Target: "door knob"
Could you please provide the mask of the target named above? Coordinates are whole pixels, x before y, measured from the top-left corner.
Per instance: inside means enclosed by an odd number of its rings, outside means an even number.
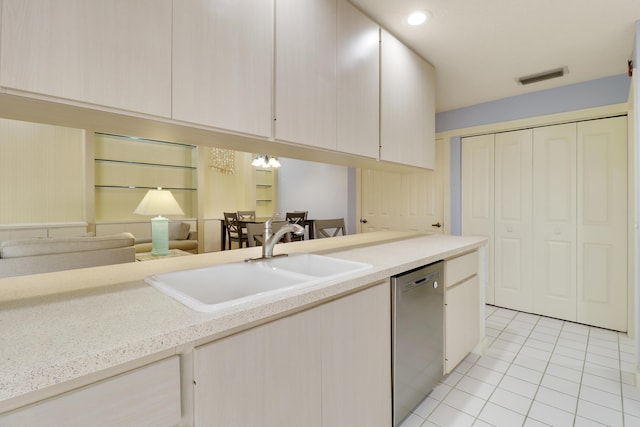
[[[431,225],[434,227],[438,228],[442,227],[441,223],[439,222],[436,223]]]
[[[360,222],[364,224],[366,224],[368,222],[366,218],[362,219],[360,219]]]

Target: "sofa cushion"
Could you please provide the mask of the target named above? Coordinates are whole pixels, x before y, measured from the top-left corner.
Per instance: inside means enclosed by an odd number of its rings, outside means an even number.
[[[179,249],[188,252],[192,253],[197,254],[198,244],[197,240],[184,239],[186,240],[170,240],[168,243],[168,249]],[[151,242],[147,243],[136,243],[135,248],[136,253],[141,253],[148,252],[152,251],[152,243]]]
[[[42,238],[3,241],[0,245],[0,258],[11,258],[62,253],[68,253],[82,251],[88,251],[126,247],[134,245],[134,236],[128,232],[124,232],[115,235],[95,237]]]
[[[169,222],[169,240],[184,240],[188,238],[190,230],[190,224],[185,222]]]

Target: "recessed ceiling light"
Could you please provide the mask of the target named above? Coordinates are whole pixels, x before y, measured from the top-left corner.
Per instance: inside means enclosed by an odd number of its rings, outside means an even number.
[[[431,18],[431,14],[429,11],[423,10],[413,11],[408,17],[407,20],[408,25],[417,26],[422,24]]]

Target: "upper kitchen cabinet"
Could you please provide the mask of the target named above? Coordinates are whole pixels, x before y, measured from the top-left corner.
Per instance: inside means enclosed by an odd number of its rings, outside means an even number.
[[[336,76],[337,28],[337,0],[276,0],[276,39],[275,136],[277,140],[336,150],[336,106],[337,80]]]
[[[263,137],[272,137],[273,33],[274,0],[246,0],[242,1],[216,0],[183,0],[174,2],[173,47],[173,118],[185,121]]]
[[[171,117],[171,54],[172,0],[3,0],[2,13],[0,60],[0,86],[29,93],[165,117]]]
[[[390,34],[383,30],[381,36],[381,89],[380,120],[381,136],[380,160],[425,168],[433,169],[435,165],[435,71],[433,66],[424,60]]]
[[[348,153],[377,159],[379,154],[379,77],[380,27],[346,0],[338,0],[337,19],[337,150]]]

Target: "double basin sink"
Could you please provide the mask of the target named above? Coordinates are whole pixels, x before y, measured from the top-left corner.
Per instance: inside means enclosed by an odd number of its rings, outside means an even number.
[[[371,268],[371,264],[345,260],[327,256],[305,253],[295,253],[288,256],[253,260],[249,262],[238,262],[223,264],[202,268],[179,271],[149,276],[145,278],[145,282],[196,311],[203,312],[212,312],[222,308],[228,307],[317,284],[345,276]]]

